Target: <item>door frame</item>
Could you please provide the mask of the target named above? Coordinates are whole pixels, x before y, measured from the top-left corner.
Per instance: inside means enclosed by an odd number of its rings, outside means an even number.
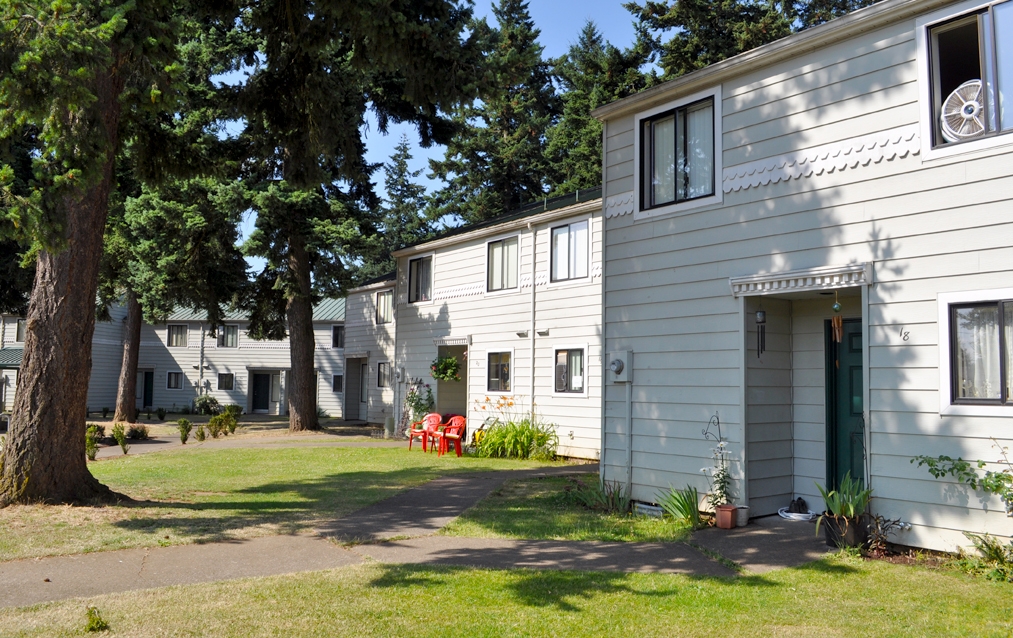
[[[271,398],[273,379],[273,374],[268,371],[250,371],[250,413],[263,414],[270,414]],[[256,398],[256,378],[260,376],[268,378],[266,399],[267,407],[264,409],[258,409],[255,402]]]
[[[837,385],[839,370],[833,363],[835,350],[841,345],[833,341],[830,319],[824,320],[825,413],[826,424],[825,431],[825,455],[826,465],[825,486],[829,489],[836,489],[837,459],[837,449],[835,443],[837,423]],[[861,355],[862,359],[862,415],[863,427],[862,446],[863,484],[869,486],[869,463],[870,453],[868,445],[869,437],[868,410],[868,394],[869,384],[868,373],[867,322],[863,317],[843,318],[843,324],[859,324],[862,337]]]

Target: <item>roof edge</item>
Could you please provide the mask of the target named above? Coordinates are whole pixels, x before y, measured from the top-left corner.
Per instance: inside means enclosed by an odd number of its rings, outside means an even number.
[[[925,13],[942,6],[953,4],[955,0],[881,0],[883,1],[828,22],[743,53],[593,110],[590,115],[602,121],[636,112],[669,100],[672,93],[680,92],[691,93],[753,70],[774,64],[806,52],[825,47],[856,35]]]

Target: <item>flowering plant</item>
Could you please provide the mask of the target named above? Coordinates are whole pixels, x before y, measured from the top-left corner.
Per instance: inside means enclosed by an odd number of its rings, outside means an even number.
[[[721,432],[720,421],[716,413],[711,419],[703,433],[705,439],[716,441],[716,447],[711,449],[714,462],[714,468],[702,468],[701,472],[707,477],[710,484],[710,492],[707,498],[709,504],[715,508],[719,505],[730,504],[733,498],[733,494],[731,486],[732,480],[728,466],[729,461],[728,442]],[[717,433],[711,432],[712,427],[716,428]]]
[[[412,419],[418,419],[432,411],[435,401],[430,384],[425,384],[417,383],[411,385],[405,397],[405,405],[406,411],[412,415]]]
[[[449,356],[445,357],[438,357],[431,363],[431,375],[434,379],[444,381],[460,381],[459,370],[459,362],[455,356]]]

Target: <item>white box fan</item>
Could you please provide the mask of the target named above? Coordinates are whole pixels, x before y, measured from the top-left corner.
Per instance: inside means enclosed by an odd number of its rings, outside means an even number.
[[[984,107],[983,84],[980,79],[973,79],[965,82],[955,89],[942,103],[940,122],[942,135],[947,142],[955,142],[973,138],[982,135],[986,130]]]

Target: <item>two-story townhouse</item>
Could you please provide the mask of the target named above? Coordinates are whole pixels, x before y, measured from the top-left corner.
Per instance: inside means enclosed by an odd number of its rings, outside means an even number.
[[[137,409],[162,407],[174,411],[190,405],[200,390],[224,404],[240,404],[247,413],[282,414],[286,412],[285,389],[290,362],[289,341],[258,341],[247,337],[248,321],[244,315],[231,313],[211,337],[205,314],[182,309],[170,315],[163,325],[142,324],[137,376]],[[343,409],[339,394],[333,393],[331,380],[343,372],[344,299],[324,299],[314,307],[313,321],[316,342],[314,363],[318,378],[317,405],[330,416],[340,417]],[[110,306],[111,321],[96,321],[88,396],[88,404],[91,412],[115,406],[123,349],[125,306]],[[24,338],[24,320],[5,315],[0,322],[3,344],[0,350],[0,377],[4,393],[4,410],[11,410]]]
[[[886,0],[860,11],[674,80],[595,111],[605,128],[604,334],[609,359],[624,363],[624,371],[605,375],[603,478],[631,484],[634,499],[654,502],[658,489],[689,484],[705,490],[713,446],[701,432],[717,414],[733,457],[736,498],[756,515],[770,515],[799,495],[821,511],[816,484],[835,484],[848,471],[874,488],[873,511],[914,524],[894,541],[949,551],[967,542],[962,531],[1012,534],[1013,524],[1000,500],[931,476],[909,460],[918,455],[995,459],[1013,437],[1013,304],[1013,115],[1013,1]]]
[[[438,413],[466,415],[472,432],[491,415],[522,417],[533,412],[544,423],[556,425],[562,456],[597,458],[600,449],[601,353],[601,242],[602,208],[599,189],[544,201],[482,223],[458,228],[436,239],[395,252],[398,263],[396,290],[396,376],[401,393],[409,379],[423,379],[434,391]],[[430,366],[439,357],[455,357],[459,364],[461,381],[433,380]],[[495,405],[502,399],[506,410],[497,411]]]
[[[388,419],[394,418],[395,392],[398,386],[394,372],[396,327],[394,305],[395,272],[391,272],[349,291],[347,298],[344,362],[345,375],[343,379],[334,378],[334,391],[343,394],[345,420],[358,420],[385,425]]]

